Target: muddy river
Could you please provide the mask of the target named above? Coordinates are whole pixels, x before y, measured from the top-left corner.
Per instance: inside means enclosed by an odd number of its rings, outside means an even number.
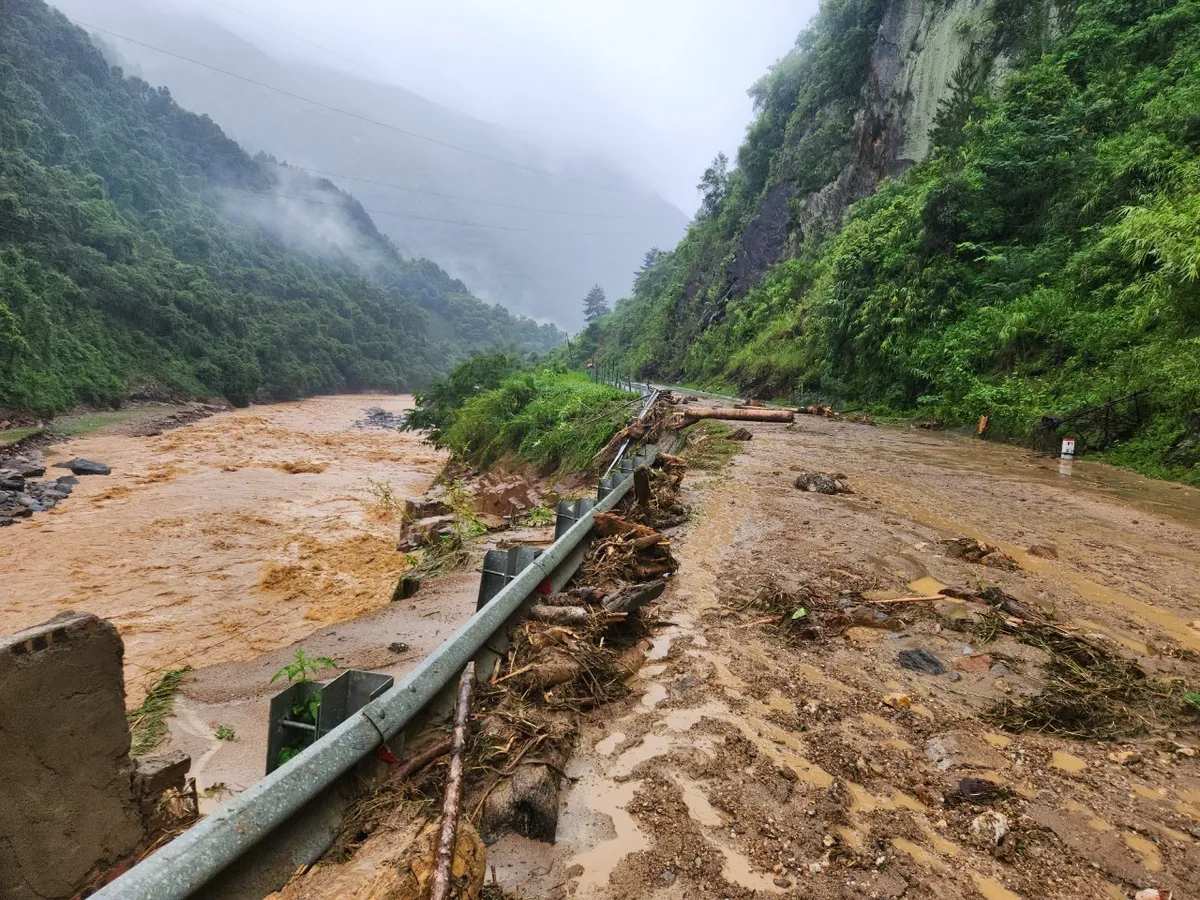
[[[112,466],[110,477],[83,477],[72,496],[54,511],[38,514],[0,535],[0,632],[11,633],[69,609],[87,610],[116,623],[125,642],[128,701],[135,704],[160,669],[185,665],[199,668],[253,657],[286,646],[327,625],[362,615],[387,603],[406,560],[395,549],[399,519],[385,497],[402,499],[424,492],[443,460],[415,434],[353,427],[369,406],[399,413],[412,405],[409,395],[332,396],[224,413],[152,438],[104,432],[48,448],[47,464],[80,455]]]

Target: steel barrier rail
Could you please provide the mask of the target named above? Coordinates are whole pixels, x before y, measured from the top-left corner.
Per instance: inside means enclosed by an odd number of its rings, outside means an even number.
[[[93,895],[96,900],[182,900],[189,897],[361,760],[402,729],[452,680],[531,594],[590,534],[594,515],[612,509],[631,488],[633,480],[630,474],[428,657],[384,694],[344,723]]]

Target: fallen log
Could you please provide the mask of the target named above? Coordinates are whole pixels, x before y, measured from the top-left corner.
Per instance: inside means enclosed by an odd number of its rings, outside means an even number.
[[[614,513],[606,512],[597,514],[594,518],[596,534],[602,537],[629,536],[636,538],[644,537],[655,533],[652,528],[630,521]]]
[[[467,723],[475,672],[475,662],[468,662],[460,678],[454,724],[451,764],[446,788],[437,854],[437,863],[430,900],[447,900],[452,886],[451,871],[455,855],[457,827],[461,802]]]
[[[784,422],[789,423],[794,421],[794,411],[789,409],[751,408],[746,409],[697,407],[685,410],[682,414],[684,424],[688,425],[702,419],[718,419],[744,421],[777,422]]]
[[[656,532],[633,540],[632,545],[635,551],[642,551],[654,546],[664,543],[667,539],[660,533]]]

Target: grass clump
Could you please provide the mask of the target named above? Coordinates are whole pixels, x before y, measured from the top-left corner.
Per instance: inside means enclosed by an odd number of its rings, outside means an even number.
[[[146,754],[159,744],[167,734],[166,719],[172,712],[174,700],[181,687],[183,678],[191,668],[185,667],[166,671],[148,693],[139,706],[127,713],[127,719],[131,735],[131,755],[137,756]]]
[[[14,445],[27,438],[40,433],[43,430],[39,427],[21,427],[3,430],[0,430],[0,448],[8,447]]]

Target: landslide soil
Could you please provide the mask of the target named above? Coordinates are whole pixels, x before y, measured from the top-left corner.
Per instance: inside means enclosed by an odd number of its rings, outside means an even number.
[[[128,704],[136,705],[162,669],[187,665],[196,669],[253,658],[289,646],[325,626],[355,618],[386,605],[407,560],[394,549],[400,525],[395,511],[380,503],[376,485],[387,485],[398,501],[425,491],[445,459],[423,444],[419,435],[353,427],[369,406],[399,413],[412,406],[409,396],[354,395],[325,397],[222,413],[157,436],[138,437],[125,424],[47,449],[47,464],[81,455],[108,463],[113,475],[82,478],[71,497],[51,512],[36,515],[0,535],[0,631],[11,632],[44,620],[65,609],[84,609],[116,623],[124,640]]]
[[[1122,898],[1149,886],[1190,898],[1200,880],[1200,763],[1195,724],[1157,725],[1141,736],[1081,740],[984,724],[995,701],[1035,696],[1044,686],[1045,652],[1003,636],[988,643],[954,625],[970,615],[954,600],[892,606],[893,630],[857,627],[815,640],[787,639],[750,600],[777,590],[835,598],[846,589],[882,598],[993,585],[1055,618],[1088,640],[1135,661],[1153,678],[1178,676],[1194,691],[1200,683],[1200,493],[1095,465],[1045,460],[1015,449],[932,435],[802,417],[795,426],[749,425],[754,437],[721,473],[684,480],[695,519],[671,539],[682,568],[660,603],[662,629],[636,682],[635,696],[585,719],[553,846],[507,836],[488,851],[501,887],[519,897],[638,898],[859,897]],[[1010,571],[947,557],[943,541],[967,537],[998,547],[1017,563]],[[800,470],[846,473],[855,493],[829,496],[797,491],[791,484]],[[899,650],[928,649],[960,675],[927,676],[898,666]],[[989,811],[1004,816],[1011,831],[1000,847],[971,837],[971,821]],[[965,777],[988,779],[1002,789],[990,802],[952,802]],[[957,662],[985,652],[1005,669]],[[907,709],[883,702],[892,693],[908,697]]]

